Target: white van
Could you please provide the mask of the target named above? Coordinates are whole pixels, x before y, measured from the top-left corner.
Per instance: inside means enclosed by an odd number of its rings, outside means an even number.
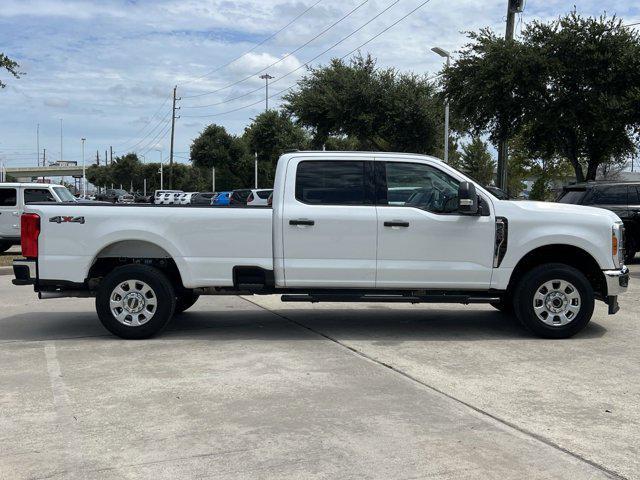
[[[66,187],[61,185],[34,183],[0,183],[0,253],[8,250],[11,246],[20,244],[20,217],[23,212],[25,205],[43,202],[59,203],[66,202],[76,202],[76,200]]]

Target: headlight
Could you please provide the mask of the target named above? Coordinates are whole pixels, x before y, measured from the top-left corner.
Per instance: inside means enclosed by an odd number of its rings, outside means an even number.
[[[624,225],[620,222],[618,222],[613,225],[612,229],[611,248],[612,256],[614,263],[617,268],[621,268],[624,263]]]

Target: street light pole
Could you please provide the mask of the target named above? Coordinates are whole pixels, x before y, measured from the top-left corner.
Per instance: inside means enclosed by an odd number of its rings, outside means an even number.
[[[449,101],[447,97],[445,100],[445,108],[444,131],[444,162],[448,163],[449,137]],[[442,57],[446,58],[446,67],[448,68],[450,64],[450,52],[438,47],[434,47],[430,50]]]
[[[275,78],[267,73],[266,73],[258,77],[265,80],[265,111],[268,111],[268,97],[269,99],[268,92],[269,80]]]
[[[83,184],[83,197],[86,197],[87,192],[86,191],[87,182],[86,181],[86,175],[85,154],[85,144],[86,138],[82,137],[81,139],[82,143],[82,164],[83,178],[82,176]]]

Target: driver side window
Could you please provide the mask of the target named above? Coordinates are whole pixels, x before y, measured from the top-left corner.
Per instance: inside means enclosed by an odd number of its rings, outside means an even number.
[[[451,213],[458,210],[458,191],[459,181],[439,170],[426,164],[416,163],[386,162],[386,173],[387,205],[392,206],[403,206],[419,208],[434,213]]]

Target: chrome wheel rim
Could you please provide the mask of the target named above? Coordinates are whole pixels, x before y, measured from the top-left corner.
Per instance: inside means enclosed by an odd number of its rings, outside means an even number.
[[[581,297],[576,287],[571,283],[565,280],[555,279],[544,283],[537,288],[533,300],[533,308],[536,315],[542,322],[550,326],[557,327],[565,326],[574,320],[577,316],[581,307]]]
[[[155,292],[149,285],[142,281],[138,280],[127,280],[117,285],[113,290],[110,296],[110,310],[115,319],[123,325],[135,327],[146,324],[154,315],[157,309],[157,297]]]

